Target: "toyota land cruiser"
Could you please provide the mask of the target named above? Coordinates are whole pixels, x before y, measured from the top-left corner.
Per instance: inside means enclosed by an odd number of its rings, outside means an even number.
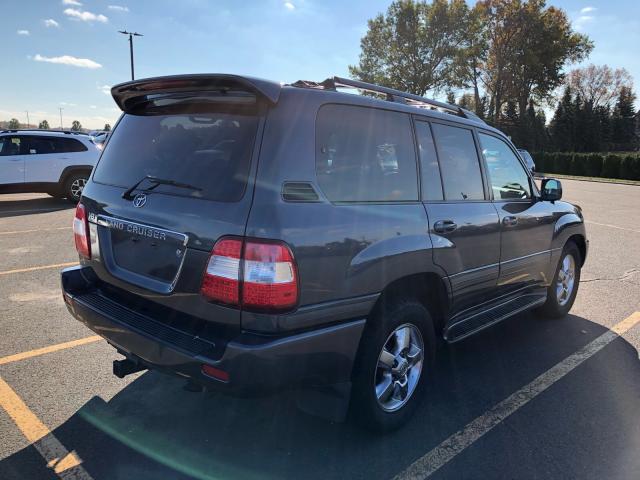
[[[563,201],[560,181],[546,178],[539,189],[508,137],[462,108],[375,85],[334,77],[320,83],[301,81],[287,85],[242,76],[203,74],[137,80],[112,87],[112,96],[123,112],[77,205],[73,230],[81,265],[62,271],[62,290],[69,311],[126,357],[113,363],[118,377],[148,368],[183,376],[193,385],[237,394],[291,387],[319,393],[321,401],[307,404],[307,411],[349,413],[364,425],[384,431],[399,427],[411,415],[426,392],[439,339],[453,343],[520,312],[533,308],[549,317],[565,316],[574,302],[588,246],[581,209]],[[369,92],[369,96],[338,92],[342,87]]]

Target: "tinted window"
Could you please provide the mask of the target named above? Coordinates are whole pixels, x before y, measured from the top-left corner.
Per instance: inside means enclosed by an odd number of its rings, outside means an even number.
[[[221,201],[236,201],[243,195],[246,186],[250,163],[259,117],[230,113],[208,113],[193,115],[184,114],[166,115],[125,115],[112,135],[95,170],[94,181],[128,188],[148,175],[191,185],[198,188],[193,190],[164,185],[157,186],[154,191]],[[143,182],[139,188],[148,188],[152,184]]]
[[[321,188],[331,201],[414,201],[418,200],[416,161],[409,116],[401,113],[368,108],[339,105],[326,105],[321,108],[317,117],[316,152],[316,170]]]
[[[88,150],[84,144],[78,140],[73,138],[54,138],[56,152],[82,152]]]
[[[483,155],[487,164],[490,182],[493,193],[494,199],[523,199],[531,198],[531,192],[529,182],[529,178],[524,168],[515,154],[503,140],[487,134],[480,133],[479,136]]]
[[[483,184],[475,144],[471,130],[433,123],[432,126],[438,153],[443,182],[445,200],[484,200]]]
[[[28,137],[28,150],[30,154],[46,154],[55,153],[57,150],[55,146],[55,137]]]
[[[21,154],[21,150],[22,138],[18,137],[5,136],[0,139],[0,156],[19,155]]]
[[[440,173],[436,151],[431,130],[428,123],[418,121],[415,125],[421,163],[422,179],[422,195],[425,200],[443,200],[443,194]]]

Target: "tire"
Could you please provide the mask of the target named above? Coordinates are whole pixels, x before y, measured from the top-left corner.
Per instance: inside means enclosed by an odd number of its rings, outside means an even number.
[[[89,177],[89,173],[74,173],[69,176],[66,180],[64,190],[64,194],[69,201],[74,203],[78,203],[81,197],[82,191],[87,182]]]
[[[414,300],[401,300],[379,307],[371,317],[361,339],[358,355],[353,369],[350,414],[353,420],[364,428],[384,432],[396,430],[409,420],[423,398],[435,355],[435,336],[433,322],[427,309],[420,303]],[[416,348],[422,343],[422,362],[419,369]],[[409,348],[399,349],[401,340],[407,337],[409,333]],[[386,361],[381,361],[383,346],[392,356],[385,355]],[[385,392],[379,399],[377,392]]]
[[[554,274],[553,281],[547,290],[547,299],[544,305],[538,309],[538,313],[545,316],[553,318],[559,318],[565,316],[571,309],[575,300],[579,286],[582,260],[580,252],[574,242],[568,242],[565,246],[563,250]],[[567,276],[567,271],[571,271],[571,265],[573,272],[572,276]],[[562,284],[565,288],[560,288]],[[570,289],[566,288],[570,285]]]

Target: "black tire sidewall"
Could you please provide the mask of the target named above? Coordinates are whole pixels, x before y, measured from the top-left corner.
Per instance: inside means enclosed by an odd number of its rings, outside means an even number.
[[[435,336],[433,324],[428,311],[422,304],[416,301],[399,301],[383,307],[371,316],[363,334],[352,377],[353,383],[350,406],[351,417],[363,427],[377,431],[392,431],[403,425],[413,414],[423,397],[434,362],[435,346]],[[386,412],[380,406],[375,395],[374,378],[380,353],[389,336],[395,329],[404,324],[411,324],[417,327],[422,336],[424,346],[423,365],[419,381],[411,397],[403,407],[394,412]]]

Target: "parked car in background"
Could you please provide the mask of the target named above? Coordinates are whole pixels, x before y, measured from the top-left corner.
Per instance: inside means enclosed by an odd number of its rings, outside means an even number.
[[[518,152],[525,162],[527,166],[527,167],[532,174],[535,173],[535,163],[531,155],[527,150],[523,149],[517,149]]]
[[[461,340],[522,311],[538,308],[548,317],[565,316],[574,302],[588,246],[581,209],[563,200],[560,181],[545,178],[539,190],[508,137],[465,109],[376,85],[334,77],[320,83],[300,81],[290,85],[234,75],[185,75],[133,81],[115,86],[111,92],[123,114],[77,206],[73,229],[80,265],[61,272],[64,299],[70,313],[113,345],[126,358],[114,362],[114,373],[120,377],[148,368],[178,375],[195,385],[234,394],[294,387],[322,394],[322,402],[303,404],[313,396],[300,396],[304,409],[324,414],[341,410],[327,404],[342,401],[363,426],[380,430],[396,429],[410,418],[434,377],[436,344]],[[367,91],[384,99],[339,92],[345,87]]]
[[[74,132],[35,130],[5,130],[0,132],[0,193],[44,192],[58,198],[66,198],[75,203],[79,200],[84,187],[101,152],[88,135]]]
[[[110,132],[97,132],[96,134],[92,136],[93,140],[93,141],[99,149],[102,149],[108,137]]]

